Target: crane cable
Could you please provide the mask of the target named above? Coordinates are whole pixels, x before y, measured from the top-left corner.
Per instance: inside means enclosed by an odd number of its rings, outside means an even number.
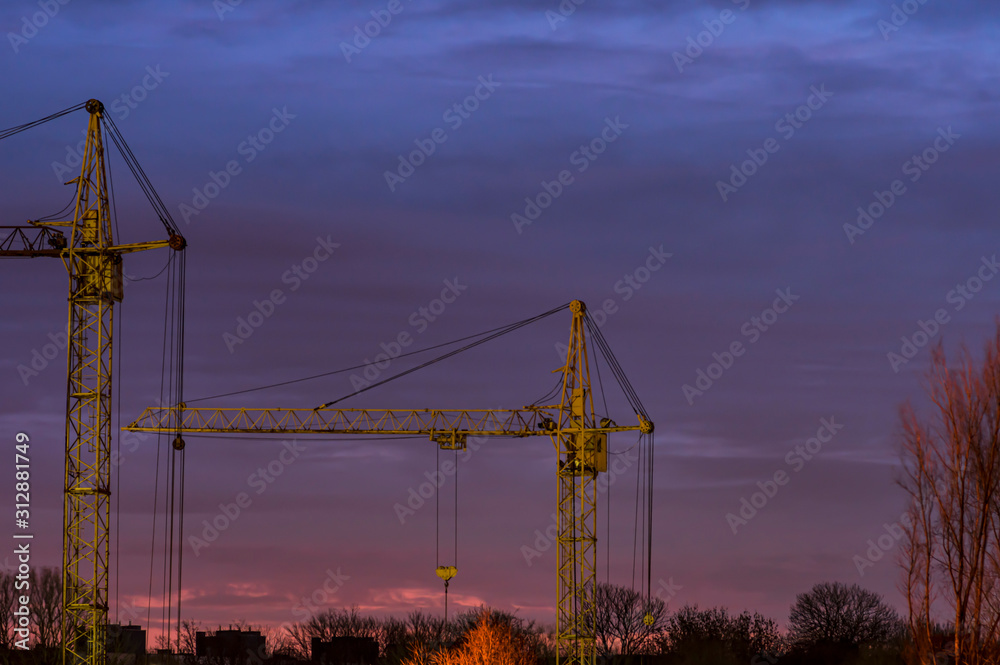
[[[56,220],[69,213],[75,206],[77,198],[77,193],[74,191],[68,204],[59,211],[53,214],[33,220],[36,223],[42,224]]]
[[[174,588],[174,573],[176,569],[176,635],[178,652],[181,647],[182,580],[186,451],[180,433],[181,424],[178,420],[170,446],[170,463],[165,469],[166,478],[164,504],[164,575],[163,586],[165,598],[161,618],[168,647],[170,640],[171,616]],[[173,248],[164,268],[167,272],[166,300],[164,318],[165,323],[161,372],[161,403],[175,405],[183,402],[184,347],[186,284],[186,254],[182,248]],[[112,117],[101,113],[102,125],[171,239],[181,235],[177,224]],[[153,547],[155,552],[155,519],[154,515]],[[153,493],[159,493],[157,480]],[[176,566],[174,543],[176,537]],[[154,278],[163,273],[162,269]]]
[[[102,113],[102,120],[107,133],[121,154],[126,164],[169,235],[180,235],[180,231],[169,210],[162,200],[149,178],[139,163],[133,152],[112,118]]]
[[[86,102],[75,105],[56,113],[37,120],[0,131],[0,140],[10,137],[61,117],[68,114],[86,108]]]
[[[367,362],[366,363],[307,376],[240,390],[185,400],[189,404],[224,397],[234,396],[307,381],[369,367],[373,363]],[[426,347],[398,355],[395,359],[405,358],[452,345],[499,331],[504,330],[514,324],[509,324],[442,343]]]
[[[171,445],[170,460],[166,470],[164,536],[164,593],[167,601],[163,604],[164,633],[169,646],[174,574],[176,568],[177,609],[176,619],[177,649],[181,649],[181,619],[185,470],[186,454],[178,420]],[[164,318],[165,325],[161,371],[161,402],[173,405],[183,403],[184,345],[186,285],[186,252],[172,245],[172,252],[164,268],[167,272],[166,300]],[[171,239],[181,236],[179,227],[112,117],[102,113],[100,117],[106,134],[115,146]],[[177,538],[176,567],[174,563],[174,543]],[[153,547],[155,551],[155,519],[154,515]],[[154,487],[154,494],[158,493],[158,480]],[[162,269],[154,278],[163,273]],[[87,106],[82,104],[75,108]]]
[[[147,175],[143,169],[112,118],[102,112],[101,119],[107,134],[118,149],[131,172],[162,223],[170,235],[180,235],[178,226]],[[72,113],[86,108],[89,102],[82,102],[40,119],[5,129],[0,131],[0,140],[5,139]]]
[[[454,472],[455,476],[454,483],[454,517],[453,532],[454,538],[452,564],[448,566],[441,565],[440,546],[441,541],[440,534],[440,518],[441,514],[440,503],[440,492],[445,480],[445,475],[440,462],[440,455],[441,447],[439,443],[436,447],[436,471],[435,480],[440,473],[440,482],[435,481],[435,540],[435,555],[436,565],[435,572],[444,581],[445,621],[447,625],[448,611],[448,593],[450,580],[457,574],[459,496],[458,492],[459,470],[458,447],[454,447]]]
[[[319,406],[315,410],[327,408],[347,399],[420,370],[509,333],[559,312],[569,307],[568,303],[544,313],[501,328],[486,337],[482,338],[409,369],[403,371],[344,396]]]
[[[185,476],[185,450],[180,434],[181,423],[177,422],[164,470],[163,581],[164,602],[161,607],[161,626],[169,648],[170,639],[174,589],[176,588],[176,628],[177,649],[181,648],[181,618]],[[171,253],[162,269],[153,277],[129,279],[133,281],[155,279],[167,270],[167,279],[164,309],[164,324],[160,395],[160,403],[177,404],[183,402],[184,345],[186,285],[186,253],[172,244]],[[102,127],[115,146],[170,237],[180,236],[179,228],[112,118],[101,114]],[[154,561],[156,546],[156,518],[159,503],[160,457],[158,445],[154,489],[154,512],[146,625],[150,625]],[[110,151],[104,151],[108,158],[108,181],[113,183],[110,171]],[[115,210],[115,222],[117,230],[117,214]],[[176,570],[176,587],[174,581]]]
[[[599,326],[587,311],[585,319],[586,326],[592,340],[597,346],[623,391],[630,405],[636,414],[640,415],[649,420],[648,414],[639,397],[600,330]]]
[[[162,577],[163,601],[161,607],[161,629],[169,649],[174,621],[174,595],[176,589],[176,647],[181,649],[181,634],[183,543],[185,469],[185,447],[179,431],[180,424],[177,423],[167,450],[164,471],[163,522],[163,560]],[[183,400],[184,316],[186,259],[184,251],[176,251],[171,256],[168,266],[164,322],[163,350],[161,364],[161,403],[176,404]],[[155,552],[156,531],[155,516],[159,493],[159,452],[164,446],[161,432],[157,452],[157,482],[154,488],[154,508],[153,551]],[[153,562],[151,558],[151,588]],[[150,588],[150,603],[153,596]]]
[[[652,588],[651,584],[653,509],[654,491],[653,487],[654,437],[652,433],[642,433],[640,437],[640,458],[637,467],[636,502],[636,514],[633,553],[633,589],[635,585],[635,561],[637,554],[639,533],[641,528],[643,548],[640,555],[640,583],[642,570],[645,568],[645,593],[647,601],[647,619],[651,619],[652,605]],[[591,339],[610,369],[634,412],[648,423],[652,421],[637,393],[600,330],[600,325],[586,312],[585,323]],[[599,364],[595,363],[598,367],[598,375],[600,384]]]

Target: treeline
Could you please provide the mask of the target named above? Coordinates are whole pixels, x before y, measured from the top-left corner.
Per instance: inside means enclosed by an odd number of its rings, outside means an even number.
[[[783,633],[774,620],[753,612],[732,613],[724,608],[701,609],[690,605],[671,613],[658,598],[650,602],[632,589],[604,584],[598,585],[594,629],[599,663],[683,665],[906,665],[916,663],[905,623],[879,595],[854,585],[820,584],[797,598],[791,609],[789,630]],[[264,631],[268,638],[268,655],[274,663],[283,659],[310,660],[313,637],[326,642],[340,637],[369,638],[377,642],[382,665],[458,665],[488,663],[511,665],[540,665],[554,662],[557,647],[554,628],[487,607],[465,612],[448,621],[416,611],[404,619],[367,616],[354,609],[327,610],[278,633]],[[186,622],[183,641],[190,644],[199,626]]]
[[[660,599],[649,600],[632,589],[600,583],[594,594],[597,602],[593,628],[600,663],[644,663],[662,665],[915,665],[921,662],[909,627],[879,595],[855,585],[825,582],[798,596],[790,609],[788,631],[781,631],[774,620],[755,612],[732,613],[726,609],[686,606],[671,612]],[[554,662],[557,647],[554,629],[506,612],[483,607],[458,614],[449,621],[418,611],[404,618],[368,616],[354,608],[324,611],[282,630],[264,628],[266,650],[216,664],[195,658],[195,634],[205,628],[190,620],[182,623],[180,644],[160,642],[157,647],[171,649],[190,665],[253,665],[311,660],[313,638],[326,642],[342,637],[369,638],[377,644],[380,665],[456,665],[490,663],[509,665],[540,665]],[[13,624],[8,602],[12,576],[0,574],[0,618],[4,621],[0,639],[0,663],[57,663],[61,598],[58,570],[45,568],[33,581],[32,653],[7,652],[13,645]],[[939,664],[949,662],[945,652],[955,638],[955,631],[936,626],[931,637]],[[234,627],[250,629],[244,621]]]
[[[15,649],[15,642],[23,639],[14,630],[20,618],[15,616],[18,598],[27,592],[29,613],[27,620],[30,625],[30,643],[32,647],[50,648],[59,647],[61,636],[60,632],[62,608],[62,584],[61,573],[58,568],[45,568],[28,572],[27,580],[19,580],[14,572],[3,571],[0,576],[0,651]],[[26,581],[28,586],[27,590],[23,589],[23,584]]]

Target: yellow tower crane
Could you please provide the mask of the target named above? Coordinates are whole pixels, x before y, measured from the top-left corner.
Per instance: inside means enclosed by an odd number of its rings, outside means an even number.
[[[554,371],[562,373],[561,398],[557,404],[508,410],[436,410],[352,409],[226,408],[174,406],[148,408],[124,430],[143,432],[262,434],[424,434],[444,449],[465,449],[467,436],[550,436],[557,453],[558,514],[557,611],[557,663],[593,665],[595,656],[594,637],[597,539],[596,534],[596,478],[607,470],[609,432],[637,431],[651,435],[654,423],[640,410],[636,426],[618,426],[606,417],[599,420],[595,416],[585,333],[586,307],[580,300],[569,304],[573,317],[565,366]]]
[[[103,103],[93,99],[38,121],[0,132],[1,139],[78,110],[86,109],[89,119],[80,176],[66,184],[76,185],[72,219],[28,223],[19,227],[0,227],[0,257],[48,257],[61,259],[69,274],[68,345],[62,568],[63,580],[62,644],[64,665],[105,665],[110,539],[112,359],[114,306],[123,300],[122,256],[127,253],[168,247],[179,252],[186,244],[167,215],[160,214],[170,239],[143,243],[114,244],[102,128],[105,122]],[[131,167],[135,158],[130,153],[124,157]],[[115,129],[112,137],[116,143],[122,140]]]

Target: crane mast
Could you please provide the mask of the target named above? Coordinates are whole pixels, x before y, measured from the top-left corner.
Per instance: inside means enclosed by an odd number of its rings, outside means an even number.
[[[586,306],[579,300],[569,305],[573,315],[566,364],[554,372],[562,372],[561,401],[557,404],[508,410],[348,409],[233,408],[172,406],[148,408],[124,430],[142,432],[263,434],[423,434],[445,449],[465,449],[467,436],[550,436],[557,453],[558,548],[557,577],[557,662],[575,665],[593,665],[595,657],[594,633],[597,539],[596,534],[596,477],[607,470],[609,432],[639,431],[645,434],[653,432],[653,423],[640,414],[638,426],[618,426],[606,417],[596,421],[591,390],[585,331]]]
[[[557,534],[558,564],[557,642],[572,650],[571,663],[593,663],[595,654],[594,644],[596,569],[596,478],[599,472],[607,472],[607,435],[594,431],[596,426],[590,382],[584,327],[585,308],[582,302],[574,300],[570,308],[574,312],[566,364],[564,368],[559,424],[552,437],[558,451],[558,530]]]
[[[123,297],[122,253],[166,247],[182,250],[186,242],[178,235],[171,235],[170,240],[116,246],[113,239],[101,123],[105,107],[96,99],[85,103],[89,118],[80,177],[66,184],[76,184],[73,219],[19,227],[3,227],[0,245],[0,257],[49,257],[62,259],[69,275],[67,384],[65,438],[65,461],[62,552],[63,600],[61,631],[63,665],[105,665],[110,542],[112,368],[113,352],[114,307]]]
[[[69,273],[68,370],[63,549],[63,588],[64,608],[62,631],[65,665],[104,662],[105,630],[107,623],[109,562],[111,416],[114,304],[121,301],[123,294],[121,255],[106,251],[113,243],[100,122],[101,108],[88,108],[90,115],[82,172],[78,182],[76,206],[65,260]]]

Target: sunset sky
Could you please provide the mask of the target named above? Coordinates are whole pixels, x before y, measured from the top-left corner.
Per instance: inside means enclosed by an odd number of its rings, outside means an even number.
[[[653,578],[678,589],[669,603],[757,610],[783,623],[795,595],[822,581],[858,582],[902,609],[895,544],[859,572],[859,560],[906,508],[896,484],[899,405],[920,395],[931,343],[980,351],[1000,311],[998,208],[1000,5],[962,0],[619,2],[538,0],[308,2],[15,0],[2,5],[0,129],[32,121],[93,97],[103,101],[188,239],[185,397],[190,400],[362,364],[406,332],[417,349],[521,320],[577,299],[609,311],[602,329],[656,424]],[[355,605],[378,614],[444,611],[436,564],[450,564],[454,479],[441,489],[442,558],[435,560],[435,499],[400,520],[397,509],[437,468],[436,448],[424,439],[312,441],[188,438],[185,539],[244,491],[253,502],[209,547],[184,551],[184,615],[212,627],[237,620],[272,626],[301,617],[300,599],[327,584],[338,589],[319,609]],[[451,608],[487,604],[547,623],[554,622],[556,553],[524,558],[555,510],[555,454],[547,438],[489,440],[460,464],[458,575],[451,584]],[[16,431],[31,434],[36,566],[60,563],[66,352],[42,362],[66,324],[66,273],[59,261],[33,259],[0,264],[0,433],[12,448]],[[352,407],[517,408],[550,390],[571,319],[565,311],[461,356],[339,404]],[[81,111],[0,143],[3,226],[49,215],[66,205],[87,113]],[[152,569],[154,631],[162,586],[162,516],[152,541],[157,444],[153,437],[122,448],[119,550],[111,595],[137,605],[144,625]],[[121,425],[159,397],[165,284],[162,278],[129,283],[118,323],[122,336]],[[609,563],[605,495],[601,497],[599,578],[632,584],[636,469],[631,461],[612,486]],[[351,372],[201,404],[312,407],[353,392]],[[122,242],[163,239],[163,230],[116,152],[110,156]],[[156,276],[167,258],[159,251],[125,258],[132,278]],[[761,486],[777,491],[743,524],[733,517]],[[633,425],[634,418],[605,373],[612,418]],[[240,338],[240,324],[280,290],[253,333]],[[280,475],[262,486],[258,473],[284,451]],[[628,450],[635,437],[613,436],[611,450]],[[2,496],[13,497],[13,474],[4,474]],[[398,359],[384,375],[412,365]]]

